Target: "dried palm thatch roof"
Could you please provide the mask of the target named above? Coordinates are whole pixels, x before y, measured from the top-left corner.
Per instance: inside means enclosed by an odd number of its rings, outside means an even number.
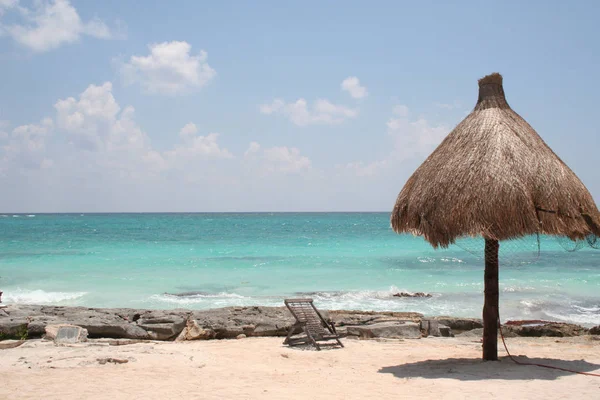
[[[479,80],[479,98],[474,109],[443,141],[410,178],[398,196],[391,218],[392,228],[397,232],[407,232],[423,236],[434,246],[446,247],[461,236],[482,236],[488,239],[504,240],[537,233],[566,236],[574,240],[581,239],[591,234],[600,235],[600,214],[592,197],[584,185],[568,166],[552,151],[529,124],[508,106],[504,93],[501,74],[494,73]]]

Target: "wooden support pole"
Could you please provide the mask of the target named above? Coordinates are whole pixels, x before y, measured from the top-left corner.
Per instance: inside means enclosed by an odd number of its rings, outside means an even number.
[[[497,240],[485,239],[485,261],[484,284],[484,298],[483,317],[483,360],[498,360],[497,342],[498,330],[499,284],[499,263],[498,258],[499,244]]]

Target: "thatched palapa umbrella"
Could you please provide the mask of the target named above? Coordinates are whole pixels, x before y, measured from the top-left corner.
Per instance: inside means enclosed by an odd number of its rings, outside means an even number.
[[[446,247],[460,237],[483,237],[485,241],[485,284],[483,354],[485,360],[497,360],[498,308],[498,259],[499,241],[535,234],[562,235],[574,240],[584,239],[590,235],[600,235],[600,215],[592,196],[576,175],[547,145],[528,123],[509,107],[505,97],[500,74],[494,73],[479,80],[479,97],[474,109],[443,141],[408,180],[398,196],[391,218],[391,226],[397,233],[406,232],[423,236],[434,247]]]

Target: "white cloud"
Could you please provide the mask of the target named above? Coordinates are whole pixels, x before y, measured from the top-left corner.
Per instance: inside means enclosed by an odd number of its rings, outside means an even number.
[[[248,148],[244,154],[245,157],[251,157],[252,155],[257,153],[261,148],[260,144],[256,142],[251,142]]]
[[[390,159],[385,159],[366,163],[362,161],[355,162],[351,162],[344,165],[335,166],[339,169],[345,169],[352,172],[355,175],[359,177],[368,177],[375,176],[382,170],[386,168],[390,165]]]
[[[251,142],[244,155],[245,160],[251,162],[256,168],[256,172],[261,175],[277,173],[287,174],[292,173],[299,173],[311,168],[311,162],[309,158],[301,154],[299,149],[294,147],[280,146],[276,146],[268,148],[263,148],[258,142]]]
[[[440,103],[438,102],[434,103],[435,106],[443,109],[450,110],[456,109],[462,107],[462,105],[459,101],[455,100],[454,102],[450,103]]]
[[[233,210],[239,206],[242,210],[317,209],[317,197],[307,195],[305,191],[326,185],[311,164],[311,160],[297,148],[288,146],[263,146],[254,141],[237,157],[221,143],[222,136],[217,133],[203,133],[196,123],[188,122],[173,136],[173,144],[163,149],[152,146],[149,137],[138,122],[133,107],[118,102],[113,93],[113,84],[107,82],[99,85],[90,85],[78,95],[56,100],[54,118],[10,129],[7,123],[2,123],[0,131],[8,131],[8,137],[0,143],[0,187],[11,187],[11,191],[0,197],[0,208],[16,212],[105,211],[213,211]]]
[[[19,0],[0,0],[0,16],[2,16],[6,10],[13,8],[18,5]]]
[[[388,133],[395,141],[395,151],[396,157],[403,158],[409,158],[415,156],[420,156],[429,154],[442,140],[449,132],[449,128],[444,125],[433,125],[426,119],[422,117],[412,120],[408,118],[408,108],[403,116],[389,118],[387,123]]]
[[[286,173],[289,172],[297,172],[311,167],[311,163],[308,157],[302,156],[297,148],[290,148],[283,146],[279,147],[273,147],[264,150],[264,157],[266,161],[270,163],[271,166],[274,170]]]
[[[97,18],[96,17],[83,26],[83,33],[99,39],[110,39],[116,36],[114,34],[104,22]]]
[[[351,174],[360,177],[373,177],[398,168],[399,163],[411,160],[417,160],[430,154],[450,131],[448,126],[441,124],[433,124],[423,117],[411,119],[409,108],[404,105],[397,105],[392,108],[392,116],[386,123],[388,136],[392,141],[392,150],[381,159],[369,162],[361,161],[352,162],[337,166],[338,171],[347,171]]]
[[[46,158],[46,148],[47,138],[51,135],[53,127],[53,121],[49,118],[45,118],[40,123],[36,124],[21,125],[13,129],[10,135],[8,135],[8,143],[0,148],[3,150],[3,156],[0,160],[0,172],[9,168],[10,163],[17,163],[17,167],[34,168],[42,168],[51,165],[52,161]]]
[[[211,133],[204,136],[198,135],[198,127],[193,123],[188,123],[179,131],[179,140],[170,150],[160,151],[152,147],[149,138],[135,120],[135,109],[130,106],[122,108],[113,96],[111,83],[107,82],[101,85],[91,85],[76,99],[72,97],[55,102],[57,124],[61,132],[68,138],[75,151],[73,157],[84,161],[91,174],[108,174],[115,173],[119,178],[142,180],[153,179],[175,171],[187,177],[195,177],[202,168],[197,164],[219,159],[230,159],[234,157],[228,150],[221,147],[218,142],[219,133]]]
[[[27,151],[37,151],[44,150],[45,146],[45,139],[50,133],[53,123],[52,119],[48,118],[42,120],[40,124],[36,124],[22,125],[15,128],[12,132],[12,137],[19,140],[19,141]]]
[[[407,106],[403,105],[397,105],[393,107],[392,112],[395,115],[402,117],[408,117],[409,113],[409,110]]]
[[[187,140],[192,137],[198,132],[198,128],[195,124],[191,122],[187,124],[181,129],[179,134],[182,139]]]
[[[368,94],[366,86],[361,86],[359,80],[356,76],[352,76],[345,79],[341,84],[341,89],[349,93],[352,97],[358,99],[366,97]]]
[[[216,76],[216,71],[207,64],[207,53],[203,50],[197,55],[191,55],[191,45],[184,41],[174,41],[149,45],[150,54],[146,56],[131,56],[130,60],[120,66],[121,75],[127,84],[138,83],[147,91],[151,93],[159,93],[173,95],[182,93],[203,87]]]
[[[0,141],[8,138],[8,136],[9,136],[7,132],[10,125],[8,121],[0,120]]]
[[[57,112],[57,123],[64,131],[76,146],[88,150],[102,150],[110,146],[111,141],[116,140],[133,113],[133,108],[127,109],[119,116],[120,108],[112,93],[112,83],[107,82],[99,86],[92,84],[79,96],[79,101],[72,97],[57,101],[54,107]],[[133,127],[134,134],[139,135],[139,129]]]
[[[198,130],[195,124],[188,122],[180,131],[181,143],[175,146],[173,150],[165,152],[165,158],[171,166],[184,164],[194,159],[199,159],[203,160],[210,159],[227,159],[235,157],[226,149],[221,148],[218,142],[219,133],[210,133],[205,136],[197,135]]]
[[[76,42],[84,35],[105,39],[114,37],[106,24],[97,18],[84,23],[75,9],[68,0],[38,1],[33,9],[29,9],[22,7],[15,7],[17,3],[9,0],[1,0],[0,7],[0,15],[3,9],[17,9],[24,20],[23,24],[4,25],[3,30],[20,44],[36,52],[43,52],[55,49],[64,44]]]
[[[282,99],[276,99],[270,104],[263,104],[259,106],[259,109],[261,113],[268,115],[281,111],[285,108],[286,104],[285,103]],[[304,99],[299,99],[302,100]]]
[[[293,123],[299,126],[303,126],[316,124],[333,125],[343,123],[346,119],[354,118],[358,115],[358,111],[344,106],[334,104],[327,100],[323,99],[318,99],[310,109],[305,99],[301,98],[293,103],[286,103],[280,99],[275,99],[272,103],[260,105],[260,112],[267,115],[276,114],[280,114],[286,116]]]

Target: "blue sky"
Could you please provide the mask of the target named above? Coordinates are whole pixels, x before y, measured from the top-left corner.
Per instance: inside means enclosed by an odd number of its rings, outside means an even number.
[[[544,1],[403,2],[399,1],[201,2],[125,1],[0,1],[0,212],[205,211],[389,211],[406,179],[452,128],[471,111],[477,99],[477,79],[491,72],[502,72],[507,100],[578,175],[597,199],[600,193],[596,156],[600,137],[595,120],[600,89],[597,68],[600,63],[597,21],[600,3]]]

